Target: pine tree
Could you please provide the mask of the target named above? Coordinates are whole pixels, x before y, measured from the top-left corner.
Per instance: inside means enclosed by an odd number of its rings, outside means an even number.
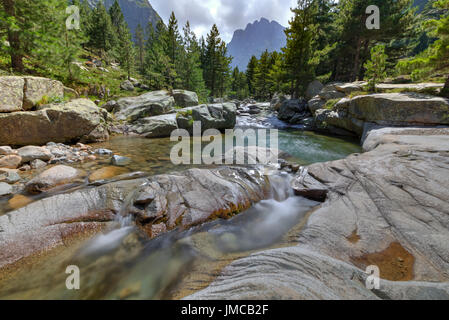
[[[226,47],[220,36],[217,26],[214,24],[210,32],[207,37],[204,58],[204,67],[203,71],[207,89],[210,91],[211,96],[217,96],[224,93],[224,88],[226,84],[226,75],[229,75],[229,67],[230,61],[224,56],[226,53]]]
[[[103,3],[103,1],[99,1],[97,5],[94,9],[92,13],[91,21],[92,23],[89,27],[88,35],[89,39],[88,46],[98,50],[100,56],[104,58],[108,52],[116,46],[117,42],[116,32],[114,30],[110,15],[108,13]]]
[[[144,68],[145,48],[145,38],[144,31],[140,23],[139,23],[136,30],[135,38],[135,42],[137,47],[138,53],[139,68],[139,72],[144,75]]]
[[[375,5],[380,8],[380,29],[375,29],[371,30],[366,27],[366,20],[369,16],[366,14],[367,0],[341,0],[338,5],[337,26],[339,30],[339,42],[338,49],[334,55],[341,58],[336,72],[339,79],[353,81],[362,76],[363,72],[362,66],[369,57],[370,48],[377,42],[389,43],[390,41],[408,37],[414,18],[414,9],[412,9],[412,0],[399,0],[395,1],[373,0],[368,5]],[[396,59],[398,54],[392,48],[388,54]]]
[[[237,99],[242,100],[248,97],[249,94],[248,89],[245,73],[241,72],[240,72],[238,67],[234,67],[231,78],[231,97]]]
[[[111,21],[112,27],[113,27],[115,32],[119,32],[119,31],[126,22],[120,6],[118,2],[118,0],[115,0],[113,4],[109,9],[109,13]]]
[[[221,42],[221,43],[218,49],[218,53],[217,62],[218,60],[217,76],[218,92],[220,97],[224,97],[229,88],[230,81],[231,71],[230,65],[232,61],[232,57],[227,56],[227,47],[225,42]]]
[[[282,49],[285,55],[285,62],[286,72],[290,86],[290,92],[293,96],[298,97],[304,93],[307,85],[314,77],[314,67],[310,60],[313,58],[313,40],[316,34],[316,25],[315,16],[318,9],[316,0],[298,0],[298,4],[297,8],[291,10],[295,15],[289,23],[289,27],[285,31],[287,38],[287,43],[286,47]]]
[[[190,27],[188,20],[183,30],[184,35],[183,40],[183,50],[181,50],[180,59],[180,68],[179,73],[182,83],[183,89],[184,89],[196,92],[199,96],[201,100],[205,100],[207,95],[201,67],[201,49],[196,37],[196,36]]]
[[[122,29],[119,35],[120,50],[119,59],[122,68],[127,71],[128,79],[132,78],[131,77],[131,72],[133,68],[134,64],[135,52],[132,40],[132,36],[127,26],[123,29]]]
[[[110,24],[115,36],[111,44],[113,51],[114,56],[120,63],[122,68],[127,71],[128,79],[131,77],[131,72],[134,65],[135,52],[132,40],[132,36],[127,23],[124,17],[123,13],[117,0],[115,1],[109,10]]]
[[[24,65],[23,60],[26,55],[32,54],[39,56],[46,51],[46,49],[55,46],[60,39],[60,32],[61,14],[65,12],[66,5],[58,0],[45,0],[39,1],[17,0],[0,0],[0,35],[5,35],[5,37],[0,39],[2,42],[0,49],[10,56],[12,69],[17,72],[24,72]],[[3,40],[8,42],[8,46],[3,46]]]
[[[276,93],[280,93],[285,91],[284,82],[285,84],[285,69],[284,64],[283,55],[275,52],[277,54],[273,54],[272,57],[271,67],[269,73],[269,82],[270,92],[272,96]]]
[[[167,29],[161,20],[159,20],[154,31],[152,24],[149,24],[147,29],[149,33],[146,46],[145,69],[145,78],[148,79],[150,86],[153,89],[173,88],[172,84],[174,79],[176,78],[176,72],[170,58],[167,53],[168,51],[168,42]]]
[[[385,79],[386,75],[386,61],[387,57],[385,53],[385,45],[379,45],[371,48],[371,59],[366,62],[364,66],[366,70],[365,76],[368,80],[369,90],[376,92],[376,85],[380,82]]]
[[[262,54],[259,60],[255,70],[255,86],[256,98],[264,100],[270,97],[269,84],[271,80],[269,79],[270,75],[271,63],[271,59],[270,55],[266,49]]]
[[[256,94],[255,89],[255,77],[256,69],[258,62],[256,56],[252,56],[247,66],[246,72],[246,76],[249,93],[249,94],[253,96]]]

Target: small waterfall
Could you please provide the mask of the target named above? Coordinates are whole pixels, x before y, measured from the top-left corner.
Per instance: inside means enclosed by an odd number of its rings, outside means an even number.
[[[291,182],[294,177],[290,174],[283,172],[274,174],[270,175],[269,174],[268,178],[270,182],[271,194],[272,199],[277,200],[275,201],[281,202],[286,200],[293,195],[293,191],[291,187]]]
[[[132,217],[129,213],[129,209],[133,204],[133,200],[135,197],[136,193],[140,191],[142,187],[146,186],[148,182],[144,182],[140,187],[136,188],[134,192],[130,192],[125,198],[121,207],[118,213],[115,218],[115,222],[117,223],[117,227],[104,234],[101,234],[95,237],[88,242],[82,251],[82,253],[86,254],[99,253],[104,253],[113,250],[120,245],[122,240],[134,230],[135,228]]]

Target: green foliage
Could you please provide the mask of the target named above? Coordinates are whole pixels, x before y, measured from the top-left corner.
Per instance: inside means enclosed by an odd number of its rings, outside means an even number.
[[[333,109],[335,106],[341,99],[329,99],[331,100],[327,100],[325,104],[322,108],[330,110],[334,110]]]
[[[215,97],[220,96],[224,96],[230,83],[230,65],[232,58],[228,57],[226,44],[221,40],[219,31],[216,25],[214,24],[207,37],[206,41],[203,45],[203,55],[202,64],[203,74],[207,89],[209,90],[211,96]]]
[[[193,31],[191,29],[188,21],[183,29],[184,38],[183,36],[182,42],[183,48],[181,48],[179,58],[179,64],[178,62],[179,69],[178,73],[181,80],[181,85],[184,89],[196,92],[198,95],[200,100],[203,101],[207,99],[207,92],[203,77],[203,72],[201,68],[201,48]]]
[[[445,70],[449,67],[449,0],[440,0],[433,3],[434,7],[440,10],[441,16],[437,19],[426,20],[425,24],[429,31],[429,35],[437,39],[427,50],[410,59],[401,60],[397,65],[397,69],[399,73],[410,73],[413,80],[420,80],[430,76],[434,71]],[[449,76],[441,93],[444,96],[449,96]]]
[[[385,53],[385,46],[381,45],[377,45],[371,49],[371,59],[366,62],[364,66],[366,70],[365,76],[368,80],[368,86],[371,91],[376,91],[376,85],[386,78],[386,61],[387,57]]]
[[[297,97],[304,93],[308,84],[312,81],[315,76],[314,71],[314,66],[312,62],[313,54],[313,40],[317,33],[317,25],[315,19],[318,9],[318,4],[316,0],[298,0],[297,8],[291,10],[295,14],[290,22],[290,26],[285,30],[287,37],[287,43],[286,47],[282,49],[285,56],[285,68],[287,80],[290,84],[292,94]]]
[[[97,50],[98,53],[101,57],[106,58],[108,53],[117,45],[118,41],[116,33],[117,29],[113,29],[117,27],[113,23],[111,17],[108,13],[102,1],[98,1],[97,5],[89,15],[90,19],[89,28],[87,31],[89,38],[88,46]],[[114,17],[114,23],[117,24],[118,17]],[[111,7],[111,12],[116,12],[112,9],[115,7]]]
[[[245,73],[239,71],[238,67],[235,67],[232,73],[231,82],[231,90],[230,97],[233,98],[237,99],[242,100],[248,97],[249,96],[249,92],[248,85]]]

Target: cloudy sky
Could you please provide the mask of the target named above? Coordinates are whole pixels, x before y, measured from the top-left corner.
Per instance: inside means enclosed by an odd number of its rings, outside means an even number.
[[[289,20],[292,15],[290,9],[298,2],[295,0],[150,0],[151,5],[160,15],[165,22],[167,22],[172,11],[174,11],[180,25],[183,26],[188,19],[190,22],[191,26],[198,36],[202,35],[206,36],[213,24],[216,23],[222,36],[222,39],[228,42],[232,39],[232,35],[236,29],[244,29],[248,23],[258,20],[262,17],[279,22],[282,26],[287,26]]]

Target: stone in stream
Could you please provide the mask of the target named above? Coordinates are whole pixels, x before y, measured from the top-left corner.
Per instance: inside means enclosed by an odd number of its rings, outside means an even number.
[[[63,165],[57,165],[43,172],[28,182],[25,187],[26,191],[32,194],[36,194],[47,191],[57,186],[70,183],[75,181],[86,175],[83,171],[78,169]]]
[[[12,171],[7,171],[3,173],[0,173],[0,181],[3,181],[10,184],[13,184],[21,180],[21,176],[16,172],[11,170]]]
[[[44,167],[47,166],[47,163],[39,159],[32,160],[30,164],[32,169],[39,169]]]
[[[13,190],[13,189],[9,184],[4,182],[0,182],[0,196],[3,196],[12,194]]]
[[[314,115],[316,111],[320,109],[326,104],[326,100],[323,99],[319,96],[314,96],[313,98],[308,101],[308,107],[313,116]]]
[[[80,190],[65,194],[60,194],[31,203],[6,215],[0,216],[0,265],[0,269],[15,263],[26,263],[24,259],[38,253],[42,253],[55,248],[68,245],[71,239],[90,236],[112,226],[116,213],[120,211],[127,195],[143,183],[142,179],[113,183],[99,187]]]
[[[38,77],[24,76],[26,77],[14,76],[7,76],[3,77],[0,77],[0,92],[2,93],[0,99],[0,112],[13,112],[29,110],[45,97],[50,98],[62,98],[64,94],[63,84],[59,81]]]
[[[121,175],[129,172],[129,170],[125,168],[114,166],[108,166],[99,169],[93,172],[89,175],[89,182],[93,182],[107,179]]]
[[[63,84],[59,81],[45,78],[37,77],[28,77],[24,77],[25,82],[24,87],[24,91],[23,110],[29,110],[41,101],[44,97],[51,98],[64,98],[64,88]]]
[[[168,115],[163,115],[151,117],[140,119],[131,126],[131,130],[148,138],[169,137],[173,131],[178,129],[176,114],[166,114]]]
[[[219,103],[217,104],[202,105],[194,107],[186,108],[177,111],[176,117],[178,128],[187,130],[187,131],[191,132],[193,127],[193,122],[201,122],[201,128],[203,132],[208,129],[214,129],[221,130],[234,128],[236,123],[236,111],[237,113],[236,105],[232,103]]]
[[[10,146],[1,146],[0,149],[0,155],[10,155],[17,154],[17,151],[13,150]]]
[[[4,168],[15,169],[19,167],[22,162],[23,161],[21,156],[12,154],[14,155],[9,155],[1,157],[0,160],[0,168]]]
[[[52,157],[53,156],[51,152],[46,148],[45,147],[31,146],[26,146],[16,150],[18,151],[18,155],[22,157],[22,163],[27,163],[37,159],[45,161],[49,161]]]
[[[2,92],[0,99],[0,112],[7,112],[22,111],[23,102],[24,86],[25,83],[23,77],[14,76],[9,77],[0,77],[0,92]]]
[[[449,299],[449,259],[449,188],[449,128],[386,128],[371,130],[364,141],[366,153],[359,155],[352,155],[342,160],[309,165],[294,181],[293,188],[305,190],[328,190],[325,202],[314,210],[303,230],[298,235],[298,244],[293,247],[262,251],[231,263],[209,287],[186,298],[189,299],[406,299]],[[366,268],[374,264],[380,268],[380,289],[368,290],[365,284],[367,279]]]
[[[103,155],[111,155],[114,153],[111,150],[102,148],[101,149],[97,149],[94,151],[96,154]]]
[[[306,90],[305,98],[308,100],[312,99],[314,97],[319,94],[324,87],[322,83],[320,81],[316,80],[313,80],[308,86]]]
[[[119,166],[121,167],[129,165],[132,161],[131,158],[117,155],[113,155],[111,159],[111,164],[115,166]]]
[[[302,99],[303,100],[285,100],[282,104],[279,110],[278,117],[281,120],[289,122],[294,118],[296,122],[297,121],[298,121],[309,116],[309,111],[307,107],[307,103],[306,101]]]
[[[8,202],[8,204],[11,209],[16,210],[25,206],[34,201],[30,198],[20,194],[15,194]]]

